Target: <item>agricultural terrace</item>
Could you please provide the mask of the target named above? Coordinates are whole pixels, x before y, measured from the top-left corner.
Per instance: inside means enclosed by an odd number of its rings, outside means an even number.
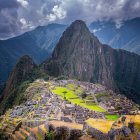
[[[112,126],[112,123],[113,125],[114,121],[105,120],[101,119],[93,119],[91,118],[86,121],[87,125],[100,131],[103,133],[107,134],[110,130]]]
[[[62,98],[67,100],[74,104],[78,105],[85,108],[95,111],[101,112],[105,112],[105,110],[96,104],[94,103],[95,104],[91,103],[86,103],[86,101],[78,96],[76,93],[77,93],[76,88],[73,92],[73,90],[69,90],[71,89],[66,87],[60,87],[59,86],[55,87],[53,90],[52,88],[53,93],[58,95],[62,97]],[[78,87],[78,93],[82,92],[81,91],[80,87],[79,89]],[[71,87],[72,89],[72,86]]]
[[[138,131],[139,133],[140,131],[140,115],[125,115],[126,119],[125,121],[127,126],[129,122],[134,122],[135,127]]]

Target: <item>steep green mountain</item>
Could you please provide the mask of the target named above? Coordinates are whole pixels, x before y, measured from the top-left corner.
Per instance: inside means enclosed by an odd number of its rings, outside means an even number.
[[[57,43],[58,42],[61,35],[65,29],[66,27],[65,25],[55,24],[51,24],[47,26],[40,26],[35,29],[35,30],[25,33],[24,34],[17,37],[12,38],[7,40],[0,40],[0,85],[3,85],[6,81],[11,71],[17,62],[19,58],[23,56],[24,55],[28,55],[33,58],[33,59],[36,63],[40,63],[46,59],[48,57],[49,57]]]
[[[6,84],[6,86],[3,93],[3,99],[1,103],[0,104],[0,110],[2,113],[5,109],[10,107],[17,103],[23,102],[21,101],[25,99],[22,98],[22,93],[24,93],[25,89],[30,85],[28,84],[36,79],[36,78],[44,76],[43,72],[40,71],[38,67],[34,62],[29,56],[26,55],[22,57],[21,58],[16,65],[13,70]]]
[[[128,52],[124,50],[116,50],[106,45],[101,44],[97,38],[90,32],[86,25],[83,21],[77,20],[70,25],[63,34],[53,53],[51,58],[43,63],[41,67],[46,72],[53,76],[65,75],[71,78],[75,78],[79,79],[83,81],[87,81],[95,83],[99,83],[106,86],[111,89],[118,90],[130,97],[136,101],[139,102],[138,98],[140,95],[140,56],[136,54]]]

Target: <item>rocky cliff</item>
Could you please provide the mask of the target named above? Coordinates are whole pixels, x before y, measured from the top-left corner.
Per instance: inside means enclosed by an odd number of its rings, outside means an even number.
[[[83,81],[89,81],[95,83],[99,83],[115,90],[118,90],[126,94],[136,101],[138,101],[137,99],[140,95],[140,57],[139,55],[122,50],[116,50],[106,45],[101,44],[97,38],[90,32],[86,25],[83,21],[77,20],[70,25],[63,34],[53,53],[51,58],[43,63],[41,67],[48,73],[53,76],[65,75],[71,78],[75,78],[79,79]]]

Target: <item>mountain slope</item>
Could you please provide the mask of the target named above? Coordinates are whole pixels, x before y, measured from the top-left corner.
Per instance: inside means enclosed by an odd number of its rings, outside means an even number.
[[[21,97],[23,90],[26,89],[30,82],[34,81],[36,78],[41,77],[43,76],[44,78],[43,72],[40,71],[38,67],[34,62],[31,57],[30,57],[26,55],[20,58],[20,59],[14,68],[6,84],[6,86],[3,93],[3,99],[0,105],[0,111],[3,112],[7,107],[11,107],[15,102],[16,99]]]
[[[55,24],[51,24],[47,26],[42,26],[38,27],[34,30],[26,33],[20,36],[12,38],[13,39],[4,40],[0,40],[0,68],[1,66],[0,73],[0,85],[4,84],[6,81],[14,65],[15,65],[19,58],[23,56],[24,55],[28,55],[32,57],[36,63],[40,63],[46,59],[48,57],[49,57],[57,43],[58,42],[61,35],[65,29],[66,27],[65,25]]]
[[[140,97],[140,86],[139,88],[140,80],[140,59],[139,55],[122,50],[116,50],[106,45],[102,45],[96,37],[91,33],[90,32],[83,21],[78,20],[78,21],[73,22],[70,27],[68,27],[62,36],[53,53],[51,58],[43,63],[41,67],[46,71],[44,72],[49,72],[49,74],[54,76],[65,75],[72,78],[77,78],[84,81],[89,81],[95,83],[99,83],[113,89],[118,89],[123,93],[127,92],[127,94],[130,98],[131,94],[128,93],[136,93],[131,97],[136,101],[136,97]]]
[[[130,51],[130,52],[134,52],[138,54],[140,54],[140,32],[139,28],[140,22],[140,18],[134,18],[136,19],[129,20],[124,22],[123,24],[120,28],[116,28],[115,23],[109,22],[95,22],[90,25],[90,30],[94,32],[97,37],[99,38],[102,43],[108,44],[114,48],[119,48]]]

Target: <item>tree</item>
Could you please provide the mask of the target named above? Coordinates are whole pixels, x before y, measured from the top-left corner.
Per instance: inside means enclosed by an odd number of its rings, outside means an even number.
[[[69,135],[69,129],[67,127],[63,126],[61,127],[57,127],[56,130],[56,134],[55,139],[58,140],[64,140],[68,139]]]
[[[51,124],[49,124],[47,129],[49,133],[50,132],[54,132],[55,131],[55,127]]]
[[[45,139],[43,140],[54,140],[55,133],[51,131],[51,132],[48,131],[45,135]]]
[[[81,95],[82,100],[87,97],[87,95],[84,91]]]
[[[135,129],[134,124],[135,126],[134,122],[129,122],[128,125],[128,127],[131,131],[132,132],[134,133]]]
[[[126,117],[124,115],[121,119],[122,123],[124,124],[124,123],[126,119]]]
[[[43,140],[54,140],[55,132],[55,127],[51,124],[49,124],[47,128],[48,131],[47,132],[45,135],[45,139]]]
[[[64,99],[66,99],[65,94],[66,96],[67,91],[63,91],[64,97]]]
[[[77,129],[73,129],[71,130],[70,131],[70,135],[69,140],[78,140],[78,138],[82,136],[82,131]]]
[[[4,139],[4,134],[2,133],[0,133],[0,140]]]

